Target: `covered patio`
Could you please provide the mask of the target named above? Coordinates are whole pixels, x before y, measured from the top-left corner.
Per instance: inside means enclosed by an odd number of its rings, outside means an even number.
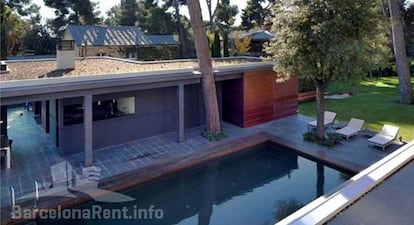
[[[218,142],[210,142],[200,135],[206,127],[200,126],[185,130],[183,142],[177,142],[177,132],[171,132],[137,140],[118,145],[95,149],[92,165],[101,168],[101,179],[113,177],[123,174],[134,173],[142,169],[176,159],[178,164],[183,157],[197,157],[197,155],[208,154],[216,149],[237,145],[242,146],[249,142],[255,142],[272,141],[291,148],[303,155],[321,160],[335,167],[339,167],[352,173],[357,173],[400,147],[403,143],[393,144],[383,151],[379,148],[367,146],[367,137],[361,136],[356,136],[333,147],[326,147],[313,143],[303,141],[302,135],[307,129],[307,123],[313,119],[299,114],[248,128],[242,128],[223,122],[223,129],[229,137]],[[68,161],[76,172],[80,173],[84,166],[85,152],[64,156],[60,156],[53,142],[36,121],[33,112],[25,111],[22,106],[8,109],[9,121],[9,136],[14,140],[12,154],[13,166],[10,170],[1,168],[1,195],[2,208],[10,204],[10,187],[14,186],[17,199],[22,196],[34,193],[34,181],[39,182],[42,187],[52,184],[51,166],[63,161]]]

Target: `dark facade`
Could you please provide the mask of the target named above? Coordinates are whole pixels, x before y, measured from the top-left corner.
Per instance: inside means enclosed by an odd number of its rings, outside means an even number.
[[[93,143],[93,148],[101,148],[107,146],[119,144],[138,139],[169,132],[175,131],[178,123],[178,116],[177,87],[160,88],[143,90],[138,91],[95,96],[94,101]],[[83,118],[79,118],[80,123],[65,124],[65,121],[58,126],[59,140],[58,138],[60,153],[65,155],[84,151]],[[199,84],[185,86],[185,119],[184,123],[186,128],[202,125],[204,122],[204,115],[201,88]],[[135,102],[135,112],[129,115],[125,115],[109,118],[96,118],[99,113],[97,107],[97,102],[122,98],[133,97]],[[82,103],[82,98],[61,99],[62,103],[59,112],[63,112],[63,118],[67,120],[69,107],[81,107]],[[83,114],[82,109],[79,109],[79,117]],[[73,116],[77,117],[76,112]]]
[[[2,88],[1,104],[6,105],[34,101],[35,110],[40,113],[41,125],[58,147],[62,155],[84,152],[90,155],[94,149],[120,144],[139,139],[169,132],[177,132],[177,142],[184,141],[184,129],[205,124],[205,114],[200,81],[203,76],[190,70],[177,70],[175,71],[156,71],[124,75],[114,74],[86,78],[78,77],[62,79],[41,79],[34,81],[20,81],[5,83]],[[248,127],[290,115],[295,114],[297,110],[297,78],[283,83],[276,83],[276,75],[272,70],[272,65],[265,63],[255,63],[251,64],[219,68],[216,73],[217,93],[221,120],[243,127]],[[84,161],[91,162],[92,155]]]

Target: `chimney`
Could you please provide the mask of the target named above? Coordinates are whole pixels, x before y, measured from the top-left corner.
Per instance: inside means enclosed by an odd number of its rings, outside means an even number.
[[[75,61],[76,57],[75,50],[75,45],[74,40],[58,40],[57,43],[57,69],[59,70],[74,69],[75,67]]]
[[[173,36],[173,40],[177,42],[181,41],[179,40],[179,36],[180,35],[176,34],[171,35]]]
[[[5,61],[1,61],[0,64],[0,74],[7,73],[9,72],[9,69]]]

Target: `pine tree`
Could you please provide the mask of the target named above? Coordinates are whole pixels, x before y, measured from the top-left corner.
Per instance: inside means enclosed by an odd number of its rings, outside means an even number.
[[[204,105],[205,106],[206,120],[207,131],[208,135],[218,136],[221,132],[220,118],[218,104],[216,88],[214,75],[210,53],[206,36],[206,30],[205,30],[201,16],[201,9],[200,4],[198,0],[189,0],[188,3],[189,12],[191,19],[191,25],[193,32],[198,60],[199,62],[200,71],[203,75],[202,82],[202,86]]]
[[[1,51],[0,58],[6,60],[10,50],[10,45],[12,36],[16,37],[18,35],[22,35],[20,30],[18,30],[16,26],[22,26],[24,23],[20,17],[21,16],[29,16],[31,11],[35,5],[31,3],[31,0],[0,0],[0,39],[1,37],[0,46]],[[13,35],[14,32],[16,35]]]
[[[403,3],[401,0],[389,0],[389,7],[391,19],[392,28],[392,32],[393,46],[395,58],[399,80],[400,98],[399,102],[403,104],[411,104],[412,100],[412,89],[410,73],[408,61],[406,51],[405,37],[404,30],[404,23],[402,15]]]
[[[245,9],[242,10],[242,14],[241,17],[242,21],[241,24],[244,30],[249,30],[257,26],[258,26],[262,25],[266,16],[265,10],[262,6],[261,4],[264,0],[249,0]]]
[[[98,12],[95,11],[95,5],[89,0],[44,0],[46,6],[56,9],[55,14],[56,17],[48,22],[53,29],[54,33],[58,36],[62,34],[62,30],[65,26],[69,24],[86,25],[92,25],[97,23],[101,20],[98,17]]]
[[[121,0],[120,5],[120,12],[119,25],[126,26],[135,26],[138,20],[138,5],[136,0]]]
[[[167,11],[169,7],[168,5],[159,6],[156,2],[140,2],[139,5],[138,15],[139,26],[142,30],[148,34],[164,35],[165,34],[173,34],[176,29],[172,13],[168,12]]]
[[[217,25],[223,38],[223,56],[228,58],[229,54],[229,40],[228,36],[230,32],[230,30],[233,25],[235,21],[235,17],[238,13],[238,9],[237,5],[230,5],[230,1],[228,0],[221,0],[218,5],[216,11],[216,15],[215,22]]]

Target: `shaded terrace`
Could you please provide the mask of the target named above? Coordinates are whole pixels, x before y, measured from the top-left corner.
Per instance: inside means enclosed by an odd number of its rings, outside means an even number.
[[[306,123],[313,119],[300,115],[296,115],[248,128],[242,128],[223,122],[223,129],[230,137],[218,142],[209,142],[200,135],[205,128],[201,126],[195,128],[187,129],[185,133],[185,140],[180,143],[176,141],[176,132],[172,132],[113,146],[98,149],[94,151],[93,165],[102,168],[101,179],[107,178],[158,164],[170,160],[177,159],[177,163],[184,156],[192,157],[198,154],[207,154],[215,149],[227,144],[234,145],[234,141],[241,146],[249,141],[249,137],[259,134],[258,143],[268,140],[277,142],[295,149],[304,154],[325,161],[334,166],[356,173],[395,150],[401,145],[394,144],[389,146],[386,151],[382,151],[378,148],[367,146],[367,137],[357,136],[334,147],[324,147],[317,144],[303,141],[302,134],[307,128]],[[9,170],[1,169],[1,197],[2,206],[10,204],[9,187],[14,185],[17,197],[33,193],[33,182],[37,181],[43,184],[50,184],[52,180],[49,167],[57,163],[66,160],[73,166],[75,171],[79,174],[84,164],[84,153],[80,153],[63,157],[58,155],[57,149],[33,117],[33,113],[26,111],[22,108],[10,108],[9,113],[9,135],[15,142],[12,153],[13,167]]]

